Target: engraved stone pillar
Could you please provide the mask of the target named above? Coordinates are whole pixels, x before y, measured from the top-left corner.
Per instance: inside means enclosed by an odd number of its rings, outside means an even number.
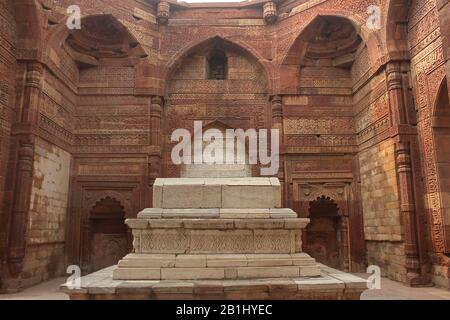
[[[157,19],[160,24],[164,25],[168,24],[168,22],[170,15],[170,5],[169,3],[165,1],[162,1],[158,3],[157,10]]]
[[[33,62],[27,64],[27,70],[25,86],[24,91],[24,98],[22,114],[21,118],[21,122],[32,125],[37,124],[38,118],[38,113],[39,101],[42,88],[42,78],[43,68],[42,64]]]
[[[83,273],[85,273],[89,272],[90,261],[91,255],[91,239],[92,233],[91,222],[89,218],[89,212],[85,212],[86,216],[82,219],[81,225],[82,235],[81,234],[82,239],[80,249],[81,247],[81,268]],[[88,211],[92,208],[87,208]]]
[[[267,24],[272,24],[277,20],[278,16],[277,11],[277,7],[275,3],[271,1],[267,2],[266,2],[263,7],[263,17]]]
[[[17,148],[17,160],[15,170],[14,196],[12,205],[11,220],[9,231],[8,248],[8,264],[11,275],[18,276],[22,270],[26,244],[26,232],[32,185],[32,178],[34,151],[34,137],[32,132],[32,128],[37,125],[39,112],[39,103],[42,87],[42,81],[43,65],[37,62],[28,62],[26,68],[25,83],[24,87],[23,102],[20,112],[20,121],[19,125],[20,129],[14,128],[12,135],[16,138]]]
[[[400,199],[400,211],[403,223],[404,231],[405,229],[404,236],[406,261],[407,277],[411,285],[418,284],[421,273],[418,246],[417,227],[415,203],[414,194],[412,186],[413,184],[411,160],[409,143],[405,142],[396,143],[396,160]]]
[[[150,141],[151,147],[151,151],[148,157],[148,170],[149,174],[148,179],[148,185],[151,189],[151,194],[153,191],[152,187],[154,183],[157,178],[161,176],[161,170],[162,154],[161,150],[162,142],[161,127],[163,106],[164,102],[162,97],[158,96],[154,96],[151,100],[150,117],[151,133]]]
[[[287,198],[286,200],[287,193],[285,189],[284,161],[284,140],[283,119],[282,96],[276,95],[271,97],[270,102],[271,102],[272,120],[272,129],[278,129],[280,136],[280,164],[278,173],[278,177],[280,181],[281,185],[282,194],[282,198],[285,204],[287,204]]]
[[[412,123],[408,116],[403,83],[404,76],[401,62],[389,62],[386,68],[389,99],[390,106],[393,122],[393,126],[398,129],[398,134],[396,138],[396,167],[398,175],[398,183],[400,202],[400,213],[402,218],[404,230],[405,253],[406,257],[405,267],[407,271],[407,279],[410,285],[417,285],[424,284],[426,280],[421,273],[421,265],[419,239],[418,235],[419,231],[419,226],[417,223],[416,202],[414,198],[414,188],[409,137],[402,133],[404,128]]]
[[[9,270],[11,274],[16,276],[21,272],[25,255],[26,239],[25,240],[28,215],[30,204],[30,199],[32,183],[33,158],[34,154],[34,145],[30,142],[24,141],[19,143],[18,158],[17,164],[16,179],[10,230],[9,239],[9,247],[8,256]]]
[[[342,269],[346,271],[350,271],[350,261],[349,257],[350,253],[349,246],[349,219],[346,215],[342,215],[341,220],[341,247],[340,249],[342,253]]]
[[[152,97],[151,102],[150,116],[151,120],[151,145],[160,147],[161,145],[161,124],[162,114],[163,102],[163,98],[159,96],[154,96],[156,97]]]
[[[283,117],[282,100],[281,96],[277,95],[273,96],[272,96],[270,102],[271,100],[272,116],[273,128],[279,129],[281,132],[283,129]]]
[[[394,125],[405,124],[406,122],[405,106],[404,102],[402,86],[402,77],[401,66],[399,62],[392,62],[387,65],[386,69],[387,77],[387,81],[391,111],[393,118]]]

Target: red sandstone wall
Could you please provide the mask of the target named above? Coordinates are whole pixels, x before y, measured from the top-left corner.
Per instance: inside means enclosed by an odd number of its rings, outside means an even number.
[[[66,226],[69,192],[69,175],[71,163],[71,155],[66,151],[42,139],[36,141],[30,211],[27,229],[27,252],[24,265],[23,274],[20,285],[24,287],[47,280],[65,273],[65,263],[64,254]]]
[[[364,29],[367,7],[372,1],[354,0],[350,7],[347,1],[287,1],[279,7],[279,21],[270,27],[264,24],[261,8],[172,10],[170,25],[157,25],[155,7],[144,1],[88,1],[60,0],[39,9],[43,25],[31,27],[45,34],[39,44],[29,33],[21,42],[22,46],[41,48],[42,56],[34,57],[44,65],[36,133],[34,175],[28,224],[27,249],[21,286],[34,284],[62,271],[62,262],[67,257],[68,263],[79,263],[89,270],[89,215],[96,202],[109,196],[120,202],[128,216],[133,216],[141,209],[150,205],[152,179],[157,175],[178,176],[178,170],[168,162],[169,136],[173,128],[190,126],[194,120],[219,120],[233,127],[271,127],[273,121],[269,95],[282,95],[285,165],[279,177],[286,183],[285,202],[304,216],[308,216],[309,202],[323,195],[332,197],[341,208],[343,240],[350,233],[350,243],[342,241],[341,246],[344,268],[363,270],[367,262],[382,266],[383,275],[406,282],[405,231],[399,199],[404,191],[398,178],[395,152],[396,134],[384,63],[388,60],[385,29],[372,35]],[[445,222],[440,208],[434,163],[431,118],[433,102],[445,72],[438,17],[433,0],[413,2],[408,26],[413,88],[418,115],[422,157],[412,156],[417,195],[421,195],[420,177],[426,178],[427,192],[418,201],[419,221],[431,231],[435,282],[446,285],[448,281],[448,260],[442,253]],[[79,68],[58,37],[58,28],[47,21],[64,21],[65,7],[75,3],[81,4],[83,15],[110,13],[137,39],[148,57],[107,61],[94,68]],[[319,12],[323,14],[348,16],[361,30],[365,43],[358,50],[351,70],[320,66],[300,69],[296,59],[303,38],[302,31]],[[3,203],[6,163],[10,154],[8,137],[11,126],[15,76],[14,25],[11,1],[1,0],[0,5],[0,107],[0,203]],[[198,44],[217,36],[230,42],[230,80],[219,84],[205,80],[204,47]],[[157,95],[165,98],[162,123],[162,146],[166,148],[162,167],[160,161],[158,116],[152,98]],[[59,182],[61,191],[49,207],[42,198],[54,192],[41,183],[46,172],[59,172],[48,181]],[[4,256],[5,232],[0,229],[0,251]],[[388,1],[382,1],[384,19],[388,18]],[[426,220],[420,210],[420,201],[426,202]],[[10,212],[0,213],[1,228]],[[429,243],[425,235],[419,234],[421,245]],[[22,63],[18,68],[19,79],[23,76],[24,67]],[[424,164],[424,172],[420,172],[420,159]]]
[[[395,158],[395,144],[388,136],[388,131],[392,120],[389,110],[389,100],[385,73],[383,72],[374,75],[367,61],[369,57],[367,47],[360,51],[352,69],[353,87],[355,91],[353,97],[357,137],[359,148],[358,156],[360,171],[363,220],[368,264],[380,266],[383,275],[398,281],[406,281],[406,274],[402,222],[400,210],[398,183]]]
[[[5,212],[7,203],[7,192],[11,189],[7,187],[7,166],[9,158],[10,136],[13,119],[13,113],[15,98],[15,92],[14,87],[15,83],[16,61],[16,28],[14,18],[14,13],[10,1],[2,0],[0,3],[0,261],[4,261],[6,250],[6,230],[8,223],[8,218]],[[0,284],[2,279],[1,275],[2,271],[0,266]]]
[[[255,61],[232,48],[228,48],[224,51],[228,60],[228,78],[224,80],[209,80],[207,73],[207,49],[198,52],[182,61],[181,66],[175,73],[170,81],[165,111],[165,135],[166,147],[164,176],[178,177],[180,168],[172,163],[170,156],[172,147],[175,143],[170,142],[170,137],[173,131],[178,128],[185,128],[193,132],[194,120],[202,121],[205,126],[216,120],[231,128],[241,128],[245,130],[252,128],[259,130],[268,126],[268,108],[267,83],[262,67]]]
[[[418,119],[419,138],[421,150],[421,158],[423,162],[423,174],[426,192],[423,196],[428,217],[428,226],[433,244],[431,248],[433,264],[433,274],[435,282],[443,286],[448,286],[450,275],[450,259],[443,254],[447,249],[445,248],[446,238],[450,235],[445,230],[449,223],[445,216],[444,208],[448,207],[448,191],[439,186],[440,179],[445,179],[445,173],[437,166],[436,159],[437,148],[446,148],[436,143],[433,126],[435,111],[439,89],[446,74],[445,65],[445,54],[442,44],[439,16],[435,1],[413,1],[411,8],[408,27],[408,36],[411,55],[411,64],[413,85]]]

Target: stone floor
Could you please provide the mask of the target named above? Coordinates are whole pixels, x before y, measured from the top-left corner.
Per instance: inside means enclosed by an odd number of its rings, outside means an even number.
[[[66,278],[58,278],[51,280],[29,288],[22,291],[23,292],[8,294],[0,294],[0,300],[68,300],[68,296],[59,290],[59,286],[66,281]]]
[[[386,278],[382,278],[381,286],[381,290],[368,290],[363,293],[360,300],[450,300],[450,290],[436,287],[412,288]],[[369,276],[366,274],[354,274],[363,278],[367,278]]]
[[[432,287],[422,288],[410,288],[401,284],[385,278],[382,278],[382,290],[368,290],[362,294],[362,300],[450,300],[450,290]],[[66,294],[59,292],[59,285],[65,282],[65,278],[58,278],[27,289],[19,293],[9,294],[0,294],[0,300],[67,300],[68,298]],[[357,274],[357,276],[366,277],[366,274]]]

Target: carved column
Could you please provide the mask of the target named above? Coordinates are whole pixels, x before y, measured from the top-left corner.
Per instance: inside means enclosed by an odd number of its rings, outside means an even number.
[[[283,132],[283,116],[282,101],[282,97],[278,95],[273,95],[270,100],[271,104],[272,116],[272,128],[275,129],[279,129],[280,131],[280,136]]]
[[[279,143],[280,147],[280,153],[278,177],[280,181],[281,185],[282,193],[282,198],[285,204],[287,204],[286,195],[287,197],[287,192],[285,189],[285,162],[284,141],[283,118],[282,97],[278,95],[275,95],[270,98],[272,117],[272,129],[279,129],[280,139]]]
[[[150,116],[151,128],[151,145],[161,147],[161,124],[162,114],[163,102],[163,98],[159,96],[154,96],[151,100]]]
[[[35,62],[31,62],[27,64],[27,69],[24,92],[24,97],[21,118],[20,120],[22,124],[37,125],[38,119],[38,111],[39,103],[42,87],[42,81],[43,67],[41,63]]]
[[[267,24],[273,24],[277,19],[278,18],[276,2],[275,4],[273,1],[268,1],[270,2],[266,2],[263,7],[263,17]]]
[[[405,252],[406,260],[407,277],[411,284],[417,284],[418,279],[421,273],[419,256],[417,230],[417,225],[415,207],[415,202],[413,188],[412,169],[410,151],[410,147],[408,142],[398,142],[396,145],[396,160],[397,168],[400,199],[400,210],[403,223],[404,231]]]
[[[406,113],[403,94],[402,81],[403,76],[402,75],[401,66],[400,62],[390,62],[386,68],[388,89],[390,105],[393,118],[393,124],[395,125],[406,124]]]
[[[37,62],[28,62],[26,70],[24,88],[23,103],[20,109],[19,123],[12,129],[12,134],[16,140],[17,152],[17,160],[15,168],[14,193],[11,215],[8,243],[8,264],[11,275],[18,276],[22,271],[26,245],[26,235],[32,185],[32,181],[34,150],[34,140],[33,127],[37,126],[39,111],[39,104],[42,87],[42,81],[43,65]]]
[[[161,1],[158,3],[157,10],[157,19],[158,23],[164,25],[168,24],[169,19],[170,15],[170,3],[169,3],[165,1]]]
[[[149,155],[149,186],[152,186],[156,178],[161,175],[161,157],[162,135],[161,131],[162,121],[162,113],[164,101],[162,97],[158,96],[154,96],[151,100],[150,116],[151,130],[151,141],[152,151]]]
[[[350,252],[349,247],[350,243],[349,238],[349,217],[343,214],[341,217],[340,223],[341,235],[341,246],[340,248],[342,255],[341,261],[342,269],[346,271],[351,271],[350,269],[349,256]]]
[[[398,182],[400,209],[404,231],[404,243],[406,259],[405,266],[407,273],[407,278],[411,286],[414,285],[422,284],[426,281],[421,272],[421,256],[418,236],[420,227],[417,222],[416,202],[414,196],[415,193],[414,186],[410,144],[411,138],[415,138],[414,134],[415,130],[410,124],[412,123],[405,100],[406,95],[403,81],[404,75],[401,62],[395,61],[387,64],[386,71],[390,108],[393,121],[394,135],[393,139],[396,141],[395,149],[396,155],[396,167],[398,178]]]
[[[32,142],[28,141],[20,141],[19,145],[15,184],[13,205],[9,238],[8,262],[11,274],[17,276],[22,271],[24,256],[25,258],[26,236],[28,214],[30,206],[30,201],[32,182],[32,177],[34,150],[34,146]]]
[[[81,256],[81,268],[84,275],[90,272],[90,264],[92,245],[91,247],[92,237],[92,229],[91,225],[90,214],[87,210],[91,210],[87,208],[85,215],[82,219],[81,224],[81,236],[82,240],[80,245],[81,253],[80,258]]]

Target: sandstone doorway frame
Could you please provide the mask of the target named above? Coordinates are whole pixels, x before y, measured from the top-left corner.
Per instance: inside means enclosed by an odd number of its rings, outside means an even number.
[[[102,199],[108,197],[116,199],[124,207],[125,219],[134,218],[141,209],[145,207],[145,200],[141,193],[145,189],[140,180],[134,183],[122,182],[117,181],[117,178],[107,183],[100,184],[91,177],[78,177],[76,181],[72,181],[71,186],[71,192],[70,207],[67,226],[67,241],[66,252],[68,265],[79,265],[85,275],[89,270],[90,266],[89,261],[90,254],[89,241],[92,230],[90,227],[90,213],[95,204]],[[131,239],[131,232],[128,237]],[[144,179],[139,176],[139,180]]]
[[[80,237],[78,243],[80,250],[79,264],[84,273],[87,272],[91,272],[93,267],[91,261],[93,252],[92,249],[92,242],[94,238],[93,218],[93,211],[96,205],[106,198],[110,198],[115,200],[122,206],[124,215],[124,220],[132,217],[131,212],[130,202],[126,194],[111,190],[95,191],[90,198],[88,195],[89,202],[88,200],[84,206],[83,215],[81,219],[80,230]],[[127,246],[129,250],[132,246],[132,239],[131,230],[127,229]]]
[[[91,271],[96,271],[118,262],[118,260],[107,264],[102,263],[102,255],[104,260],[108,260],[108,248],[114,246],[118,247],[123,246],[120,242],[126,241],[124,248],[119,248],[127,252],[120,252],[116,256],[120,259],[131,250],[131,234],[125,223],[126,215],[124,208],[119,201],[113,197],[107,196],[107,197],[100,199],[92,208],[89,214],[89,229],[93,231],[89,233],[90,238],[88,242],[90,254],[89,259],[89,263]],[[95,243],[100,239],[103,245],[103,250],[98,250],[99,243]]]
[[[329,197],[323,195],[309,203],[309,213],[310,223],[305,230],[303,243],[304,251],[315,257],[318,262],[323,263],[334,268],[339,268],[343,265],[342,256],[343,250],[342,242],[348,240],[342,238],[342,231],[347,226],[343,224],[342,216],[340,210],[335,200]],[[319,251],[317,255],[313,252],[315,248]],[[318,254],[321,256],[319,260]]]
[[[311,179],[307,180],[295,177],[292,181],[292,205],[294,210],[298,213],[300,217],[310,218],[310,202],[314,201],[323,196],[333,199],[339,209],[338,212],[341,242],[340,245],[340,264],[341,269],[352,272],[361,272],[366,266],[364,233],[361,224],[361,210],[358,204],[358,195],[354,194],[354,179],[336,179],[332,180],[324,179]]]

